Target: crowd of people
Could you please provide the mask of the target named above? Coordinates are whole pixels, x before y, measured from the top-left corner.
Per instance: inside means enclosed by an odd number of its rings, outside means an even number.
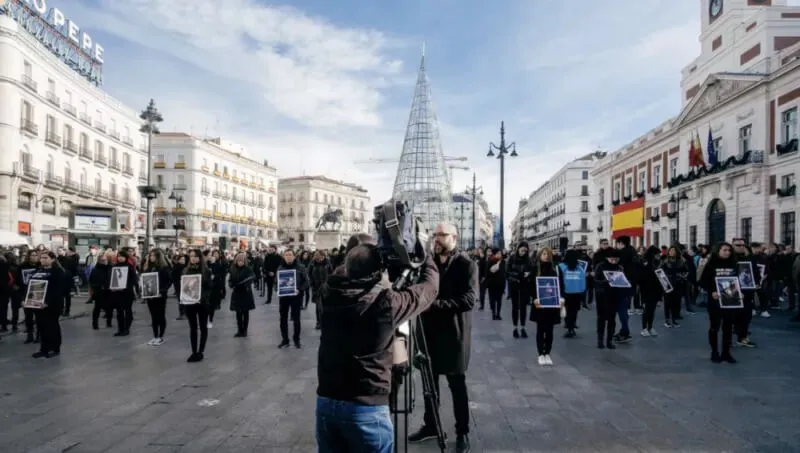
[[[741,238],[711,247],[633,247],[629,237],[601,241],[597,251],[578,246],[567,250],[531,249],[526,241],[515,245],[511,252],[492,247],[461,252],[456,246],[457,229],[444,223],[434,230],[432,251],[416,283],[400,290],[392,287],[375,240],[367,235],[355,235],[346,247],[330,250],[302,250],[224,251],[209,249],[153,250],[139,258],[136,248],[106,249],[92,248],[82,262],[72,249],[19,249],[0,254],[0,331],[24,329],[26,344],[39,344],[35,358],[50,358],[61,354],[62,340],[59,318],[70,315],[72,295],[80,291],[78,274],[85,271],[94,330],[116,326],[115,336],[129,336],[133,323],[135,302],[147,304],[153,336],[150,346],[163,345],[167,329],[167,303],[170,289],[178,302],[178,320],[186,320],[189,328],[190,362],[202,362],[215,316],[226,300],[236,317],[236,338],[248,337],[249,312],[256,308],[257,292],[267,305],[278,299],[280,336],[279,348],[301,348],[301,311],[315,304],[316,329],[321,330],[318,369],[317,440],[321,452],[347,451],[352,445],[371,446],[364,451],[391,452],[393,427],[389,415],[389,399],[393,388],[394,342],[401,324],[418,315],[424,329],[437,395],[439,376],[445,375],[451,392],[456,423],[456,452],[469,452],[469,407],[466,378],[470,358],[472,309],[485,310],[487,294],[492,320],[503,321],[503,300],[510,300],[513,338],[528,339],[527,322],[534,322],[539,365],[551,367],[555,328],[563,322],[565,339],[577,337],[580,310],[596,309],[596,341],[599,349],[613,349],[632,340],[630,316],[641,316],[641,337],[656,338],[655,317],[661,303],[665,328],[678,329],[684,316],[704,306],[709,316],[708,340],[713,363],[735,363],[732,346],[755,348],[750,329],[753,316],[769,317],[772,309],[796,310],[800,259],[791,246],[747,244]],[[409,436],[411,443],[436,438],[433,401],[426,401],[423,427]],[[46,282],[38,305],[30,303],[29,283]],[[293,292],[280,291],[278,274],[291,269]],[[741,297],[738,307],[726,302],[732,287]],[[732,278],[742,283],[721,290],[719,279]]]

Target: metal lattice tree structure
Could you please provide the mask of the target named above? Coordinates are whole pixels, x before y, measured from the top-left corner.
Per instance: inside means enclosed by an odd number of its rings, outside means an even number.
[[[423,51],[406,133],[393,191],[393,199],[407,202],[414,214],[422,220],[427,228],[432,230],[437,224],[445,222],[452,223],[452,212],[451,208],[452,196],[451,185],[440,139],[439,125],[432,100],[431,88],[425,69],[425,55]]]

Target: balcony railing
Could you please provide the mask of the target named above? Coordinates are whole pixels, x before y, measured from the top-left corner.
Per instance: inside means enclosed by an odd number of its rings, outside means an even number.
[[[67,191],[72,191],[77,192],[79,188],[79,184],[75,181],[74,181],[67,178],[66,179],[64,183],[64,190]]]
[[[63,142],[63,147],[64,151],[69,152],[67,153],[77,154],[78,150],[78,145],[74,141],[67,139]]]
[[[134,172],[132,167],[128,165],[124,167],[122,171],[124,175],[133,176]]]
[[[79,189],[80,194],[86,196],[92,195],[94,191],[92,187],[86,184],[80,184]]]
[[[209,188],[205,187],[201,187],[201,189],[200,190],[202,195],[206,195],[206,196],[210,194],[210,192]]]
[[[173,186],[173,190],[176,191],[183,191],[187,190],[187,185],[185,184],[174,184]]]
[[[86,113],[80,113],[79,116],[80,121],[90,126],[92,125],[92,118]]]
[[[80,147],[80,151],[79,153],[81,158],[87,159],[90,160],[92,159],[92,154],[91,149],[90,151],[88,147],[82,146]]]
[[[103,166],[107,166],[108,161],[105,155],[99,153],[94,157],[95,164],[101,165]]]
[[[120,138],[120,134],[118,131],[111,129],[108,133],[108,135],[117,140],[121,139]]]
[[[58,107],[62,104],[60,104],[60,99],[54,92],[50,91],[49,90],[46,94],[46,99],[52,104],[57,107]]]
[[[166,163],[162,161],[157,161],[153,162],[153,168],[159,169],[163,169],[166,168]]]
[[[22,165],[22,175],[27,178],[31,179],[38,180],[40,174],[40,170],[37,168],[33,167],[29,165]]]
[[[50,144],[55,146],[60,147],[62,143],[62,139],[61,136],[53,132],[48,131],[46,135],[46,137],[45,141]]]
[[[21,123],[21,128],[22,130],[31,134],[39,136],[38,135],[38,125],[29,119],[23,119]]]
[[[174,168],[177,169],[186,169],[186,163],[184,162],[177,162],[174,164]]]
[[[107,129],[105,124],[99,121],[95,121],[94,124],[94,128],[101,132],[105,133]]]
[[[121,169],[121,165],[119,161],[112,159],[109,163],[109,168],[114,170],[118,171]]]
[[[143,182],[146,182],[147,180],[147,176],[145,172],[144,171],[140,171],[139,176],[139,180]]]
[[[127,136],[122,138],[122,142],[127,145],[132,146],[133,142],[132,138]]]
[[[22,74],[21,79],[22,83],[28,88],[34,91],[38,91],[38,84],[31,76],[27,74]]]
[[[65,112],[74,117],[77,117],[77,113],[76,109],[73,105],[65,103],[62,107]]]
[[[63,182],[63,178],[52,173],[47,173],[45,177],[45,183],[49,185],[56,186],[60,186]]]

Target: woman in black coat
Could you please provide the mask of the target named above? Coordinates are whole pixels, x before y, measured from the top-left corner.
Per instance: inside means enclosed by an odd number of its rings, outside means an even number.
[[[198,249],[194,249],[189,252],[187,264],[183,271],[183,276],[200,275],[200,302],[180,300],[184,309],[190,328],[190,341],[192,353],[186,361],[192,363],[204,360],[204,351],[206,346],[208,335],[208,314],[210,310],[210,296],[212,284],[212,276],[206,265],[202,251]],[[198,329],[200,334],[198,345]],[[185,293],[187,288],[181,288]]]
[[[100,254],[95,265],[90,272],[88,279],[89,295],[90,299],[93,303],[92,320],[92,326],[94,330],[99,330],[99,320],[101,312],[105,312],[106,327],[110,328],[112,325],[112,314],[113,310],[110,304],[108,287],[111,277],[108,259],[108,254]]]
[[[539,357],[538,361],[539,365],[553,365],[550,355],[552,348],[554,333],[554,326],[561,323],[561,308],[564,304],[564,300],[559,293],[559,306],[544,306],[539,303],[537,287],[537,277],[556,277],[558,281],[558,288],[564,288],[563,278],[554,261],[554,255],[552,250],[548,248],[542,248],[539,252],[534,268],[534,272],[531,279],[533,287],[532,293],[534,298],[533,304],[534,308],[531,311],[530,320],[537,323],[536,341]]]
[[[489,293],[490,308],[492,311],[492,320],[501,320],[502,297],[505,291],[506,283],[506,269],[505,262],[501,249],[497,248],[488,250],[484,265],[486,267],[482,287]]]
[[[35,358],[59,356],[62,344],[62,337],[59,319],[62,313],[64,301],[64,294],[71,289],[64,271],[58,263],[56,254],[51,251],[46,251],[40,254],[40,266],[36,273],[32,275],[30,280],[46,280],[47,284],[44,301],[44,307],[35,310],[38,331],[41,339],[40,351],[31,356]]]
[[[129,336],[133,319],[133,312],[132,308],[136,296],[134,288],[138,286],[138,275],[134,266],[129,263],[129,254],[127,250],[122,250],[117,254],[116,263],[111,266],[111,278],[109,286],[109,296],[117,309],[117,331],[113,336]],[[127,269],[127,276],[124,277],[124,269]],[[114,288],[119,285],[119,289]]]
[[[146,261],[143,266],[143,273],[157,273],[159,293],[157,297],[151,297],[146,300],[151,317],[151,324],[153,331],[154,337],[148,344],[155,346],[160,346],[164,342],[163,338],[166,327],[166,310],[167,292],[172,280],[172,270],[165,258],[164,253],[159,249],[155,249],[150,252]]]
[[[249,311],[255,309],[255,304],[252,285],[255,281],[255,272],[247,264],[247,258],[245,253],[238,253],[234,259],[230,272],[230,277],[229,284],[232,290],[230,304],[230,310],[236,313],[237,326],[238,330],[234,337],[246,337],[249,324]]]
[[[209,328],[213,327],[214,316],[215,312],[221,308],[222,301],[226,296],[226,290],[225,283],[228,271],[228,267],[224,261],[220,259],[220,255],[219,251],[215,250],[208,255],[208,267],[212,277],[210,300],[210,307],[208,325]]]

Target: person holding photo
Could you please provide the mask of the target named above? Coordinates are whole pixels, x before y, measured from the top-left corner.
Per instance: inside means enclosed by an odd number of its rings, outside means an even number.
[[[738,272],[736,259],[733,254],[733,247],[728,243],[720,243],[703,268],[700,280],[701,287],[710,295],[707,306],[709,322],[708,340],[712,350],[711,361],[718,364],[724,361],[732,364],[737,362],[731,355],[732,338],[734,323],[740,314],[741,308],[722,308],[720,304],[720,295],[717,288],[716,277],[737,277]],[[722,350],[720,355],[719,344],[719,333],[722,329]]]
[[[609,248],[595,256],[602,260],[597,263],[594,272],[595,295],[597,316],[597,348],[602,349],[616,349],[613,339],[616,325],[616,317],[621,298],[618,288],[611,287],[604,272],[623,272],[623,267],[619,264],[620,250]]]
[[[39,254],[40,266],[36,273],[31,276],[31,280],[46,280],[47,284],[43,308],[34,310],[37,324],[37,329],[41,336],[40,351],[31,356],[35,358],[50,358],[60,355],[62,343],[62,336],[60,324],[60,317],[62,313],[65,293],[72,289],[64,271],[58,262],[56,254],[51,251],[46,251]]]
[[[130,264],[127,250],[123,249],[118,252],[116,262],[111,268],[111,284],[109,287],[110,292],[109,296],[113,302],[117,310],[117,331],[113,336],[129,336],[133,318],[133,306],[136,296],[134,287],[138,285],[137,277],[134,266]],[[118,289],[114,285],[121,285]],[[125,275],[125,270],[127,270],[127,278]]]
[[[689,270],[687,264],[684,260],[680,251],[675,245],[668,249],[667,253],[660,266],[672,286],[673,290],[668,293],[664,293],[664,303],[665,327],[670,328],[679,328],[679,324],[682,298],[686,295]]]
[[[744,307],[739,313],[735,323],[735,333],[737,337],[737,345],[751,348],[756,347],[756,343],[751,340],[749,329],[755,308],[755,299],[756,289],[746,289],[742,288]],[[734,255],[737,263],[750,262],[753,273],[747,277],[751,286],[759,287],[761,281],[761,277],[757,263],[750,249],[742,238],[738,238],[733,240]],[[739,280],[743,280],[741,276]]]
[[[186,361],[192,363],[203,361],[204,357],[204,353],[208,336],[208,315],[210,308],[211,278],[211,274],[206,265],[202,251],[198,249],[192,249],[188,255],[188,261],[186,266],[183,271],[183,275],[201,275],[200,290],[200,303],[185,304],[184,309],[190,328],[190,341],[192,353]],[[199,343],[198,342],[198,329],[200,334]],[[188,295],[189,289],[185,289]]]
[[[159,294],[158,297],[148,297],[146,301],[151,317],[151,324],[154,336],[148,344],[154,346],[160,346],[164,341],[164,335],[167,323],[166,315],[167,292],[171,282],[171,274],[172,270],[167,262],[163,252],[159,249],[153,249],[149,254],[143,268],[143,273],[157,273]]]
[[[18,273],[14,275],[15,280],[18,284],[17,297],[22,301],[26,298],[28,286],[27,282],[30,277],[26,278],[25,275],[31,276],[40,266],[39,252],[30,249],[27,254],[24,262],[22,262],[18,268]],[[23,307],[24,321],[26,337],[24,344],[39,343],[40,339],[40,333],[36,327],[36,323],[35,310],[27,307]]]
[[[655,272],[661,267],[661,253],[658,247],[650,246],[645,252],[642,260],[643,266],[642,280],[640,287],[641,297],[643,308],[641,337],[654,337],[658,335],[654,328],[655,314],[659,302],[662,298],[663,288],[659,279]]]
[[[537,327],[536,334],[537,349],[539,357],[538,364],[552,366],[553,364],[550,354],[552,349],[554,330],[554,326],[561,321],[561,308],[564,304],[564,299],[560,297],[560,307],[541,306],[538,299],[537,284],[537,277],[557,277],[559,288],[564,288],[563,279],[558,267],[554,262],[554,257],[552,249],[544,247],[539,252],[537,262],[535,263],[531,280],[533,284],[533,308],[530,314],[530,320],[536,323]]]
[[[256,274],[254,270],[247,265],[247,257],[245,253],[241,252],[234,259],[230,271],[230,277],[229,284],[232,291],[230,301],[230,310],[235,312],[237,324],[237,332],[234,337],[247,337],[249,322],[249,311],[256,309],[253,291],[253,284],[256,279]]]
[[[290,313],[293,323],[293,339],[295,347],[299,349],[302,347],[300,339],[301,327],[301,312],[303,305],[304,291],[309,285],[309,280],[306,268],[297,260],[293,250],[287,249],[282,256],[284,260],[277,271],[279,273],[284,270],[295,270],[295,286],[296,290],[295,295],[278,296],[279,303],[280,329],[282,340],[278,348],[285,348],[289,346],[288,321]]]

